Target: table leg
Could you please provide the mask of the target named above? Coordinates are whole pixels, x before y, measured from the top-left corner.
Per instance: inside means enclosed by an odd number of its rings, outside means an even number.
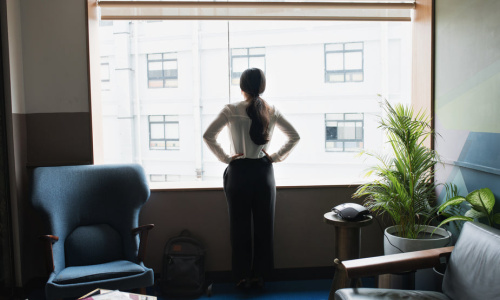
[[[333,300],[336,290],[350,286],[350,281],[340,261],[345,260],[356,259],[360,257],[361,232],[360,228],[339,227],[335,226],[335,254],[336,258],[334,262],[335,266],[335,270],[334,277],[330,291],[329,300]],[[359,285],[358,281],[357,285]]]
[[[360,228],[339,227],[335,227],[335,257],[341,260],[359,259],[360,255],[361,232]]]

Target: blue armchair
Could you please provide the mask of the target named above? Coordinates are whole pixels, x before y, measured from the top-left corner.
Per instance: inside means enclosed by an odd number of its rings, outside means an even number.
[[[150,286],[154,283],[153,270],[144,266],[143,262],[148,232],[154,225],[137,226],[140,209],[150,196],[150,192],[142,166],[132,164],[130,165],[91,165],[35,168],[33,173],[31,202],[35,208],[44,214],[48,221],[51,234],[42,237],[46,242],[49,277],[45,289],[46,299],[77,298],[97,288],[128,290]]]

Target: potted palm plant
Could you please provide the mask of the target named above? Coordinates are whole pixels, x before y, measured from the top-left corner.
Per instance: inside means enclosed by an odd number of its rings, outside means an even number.
[[[398,104],[392,106],[386,99],[382,104],[385,115],[379,120],[379,127],[384,131],[391,154],[383,154],[365,151],[362,153],[374,157],[379,163],[368,170],[367,175],[374,175],[373,180],[360,186],[353,195],[354,198],[364,198],[364,204],[373,214],[388,216],[392,225],[385,230],[384,247],[385,254],[389,254],[421,250],[444,246],[451,241],[451,233],[441,228],[437,230],[430,225],[436,215],[437,209],[435,205],[436,196],[435,191],[437,184],[434,180],[434,168],[440,158],[434,150],[427,148],[424,142],[435,134],[429,123],[429,118],[423,112],[415,113],[411,107]]]

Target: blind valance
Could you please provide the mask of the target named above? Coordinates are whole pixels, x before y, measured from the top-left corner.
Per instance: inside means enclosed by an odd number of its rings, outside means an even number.
[[[263,2],[241,1],[216,2],[196,1],[98,1],[102,20],[108,20],[221,20],[331,20],[366,21],[411,21],[412,11],[415,7],[415,1],[405,1],[401,2],[389,1],[378,2],[368,1],[359,1],[292,2]]]

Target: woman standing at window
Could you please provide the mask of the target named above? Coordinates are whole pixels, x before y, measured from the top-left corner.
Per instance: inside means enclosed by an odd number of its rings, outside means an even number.
[[[205,142],[220,161],[229,164],[224,173],[224,189],[228,205],[230,224],[230,234],[232,250],[232,270],[239,288],[247,288],[253,285],[261,287],[273,268],[273,246],[274,214],[276,191],[273,167],[272,163],[284,160],[299,140],[299,135],[293,127],[274,106],[270,105],[259,96],[265,91],[266,83],[264,74],[260,69],[252,68],[244,71],[240,78],[240,87],[245,100],[237,103],[232,103],[225,106],[217,117],[209,126],[203,136]],[[276,125],[289,139],[277,152],[269,155],[266,151]],[[224,126],[228,126],[230,135],[231,149],[231,155],[227,154],[217,141],[217,137]],[[252,218],[253,220],[253,250],[252,247]]]

